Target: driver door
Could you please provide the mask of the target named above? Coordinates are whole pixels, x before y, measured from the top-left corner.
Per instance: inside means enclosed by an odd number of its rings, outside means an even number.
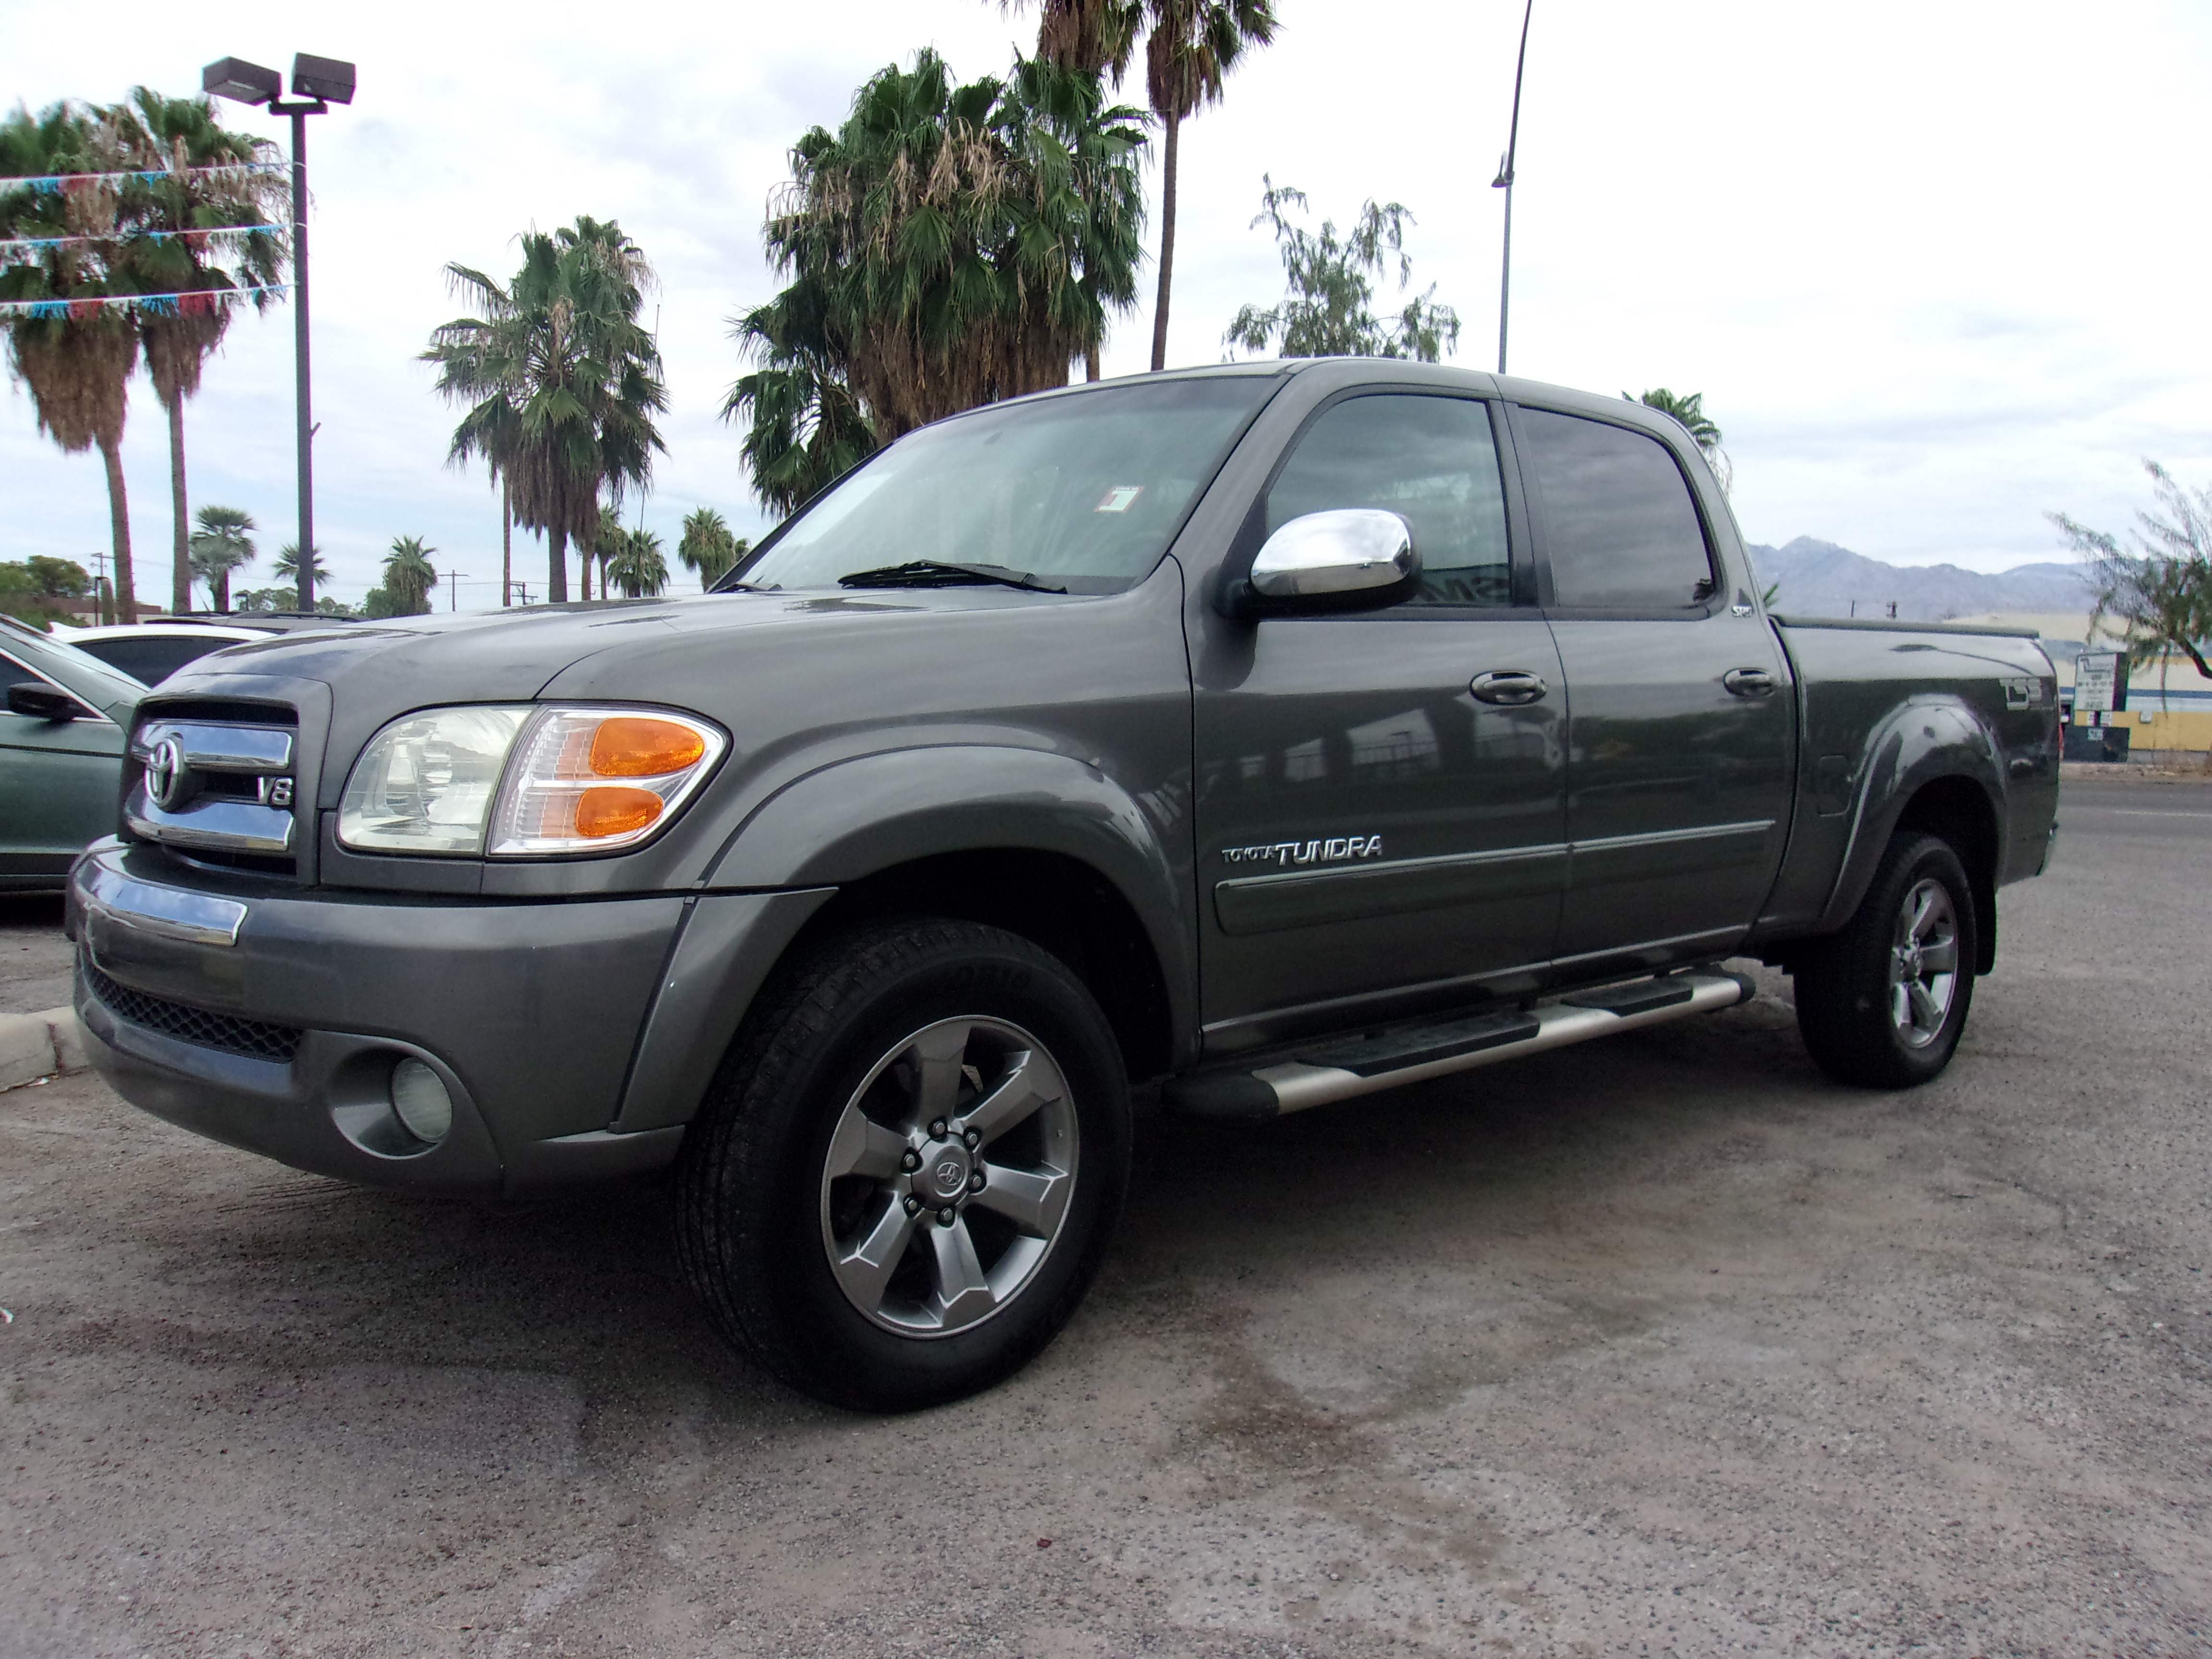
[[[1314,511],[1384,507],[1407,520],[1424,568],[1419,592],[1384,611],[1260,619],[1194,661],[1203,1017],[1208,1051],[1226,1052],[1415,1008],[1533,986],[1552,955],[1565,875],[1564,685],[1553,638],[1509,538],[1500,436],[1488,404],[1474,398],[1393,390],[1358,392],[1326,405],[1309,422],[1267,489],[1267,531]]]

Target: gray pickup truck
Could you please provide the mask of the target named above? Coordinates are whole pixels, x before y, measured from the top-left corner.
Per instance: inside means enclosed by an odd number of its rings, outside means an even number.
[[[859,1408],[903,1408],[963,1395],[1019,1367],[1071,1316],[1101,1259],[1126,1188],[1133,1086],[1172,1111],[1252,1121],[1733,1004],[1749,990],[1721,961],[1755,957],[1791,970],[1807,1047],[1840,1080],[1899,1088],[1943,1069],[1995,951],[1997,888],[2044,867],[2058,789],[2056,678],[2033,640],[1984,631],[1770,617],[1723,494],[1682,429],[1644,408],[1533,383],[1395,362],[1327,360],[1161,374],[994,404],[912,433],[818,495],[704,597],[408,621],[235,647],[189,665],[137,706],[116,836],[89,848],[71,877],[77,1006],[96,1066],[125,1097],[177,1124],[307,1170],[367,1182],[495,1195],[671,1170],[682,1261],[720,1331],[798,1388]]]

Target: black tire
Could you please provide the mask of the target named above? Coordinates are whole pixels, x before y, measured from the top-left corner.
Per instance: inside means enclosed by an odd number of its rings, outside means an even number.
[[[1933,836],[1904,830],[1891,840],[1861,905],[1844,928],[1798,960],[1793,973],[1798,1024],[1806,1048],[1821,1068],[1840,1081],[1865,1087],[1894,1089],[1924,1085],[1943,1072],[1955,1050],[1967,1018],[1978,956],[1978,921],[1968,874],[1951,845]],[[1948,917],[1948,927],[1930,911],[1927,939],[1907,940],[1905,906],[1932,892]],[[1930,943],[1948,933],[1948,953],[1933,950]],[[1946,959],[1951,963],[1948,976],[1926,963]],[[1914,944],[1920,953],[1906,959],[1898,954]]]
[[[1071,1317],[1093,1279],[1123,1202],[1130,1158],[1128,1091],[1117,1043],[1095,1000],[1065,964],[1017,935],[970,922],[925,919],[876,925],[828,939],[781,970],[749,1014],[686,1138],[678,1166],[677,1247],[688,1279],[722,1335],[797,1389],[858,1411],[904,1411],[960,1399],[1003,1380],[1047,1346]],[[994,1085],[1024,1068],[1064,1085],[1011,1128],[986,1122]],[[832,1179],[830,1164],[853,1157],[857,1113],[866,1137],[895,1132],[919,1164],[881,1179],[883,1149],[868,1140],[866,1170]],[[965,1158],[975,1188],[915,1220],[914,1194]],[[944,1301],[956,1262],[977,1262],[1013,1285],[986,1312],[969,1267],[968,1295]],[[1052,1195],[1033,1238],[992,1207],[1020,1202],[1025,1182]],[[875,1270],[848,1252],[841,1227],[881,1245],[880,1289],[847,1287]],[[949,1073],[957,1105],[907,1128],[943,1091]],[[924,1061],[924,1042],[951,1041],[959,1062]],[[963,1138],[968,1112],[995,1138]],[[1022,1138],[1046,1152],[1023,1164]]]

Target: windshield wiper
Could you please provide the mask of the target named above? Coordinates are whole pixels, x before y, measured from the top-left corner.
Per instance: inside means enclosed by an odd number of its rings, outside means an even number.
[[[887,588],[908,586],[939,586],[983,583],[999,584],[1027,591],[1066,594],[1065,586],[1052,584],[1037,575],[997,564],[946,562],[924,559],[852,573],[838,578],[841,587]]]

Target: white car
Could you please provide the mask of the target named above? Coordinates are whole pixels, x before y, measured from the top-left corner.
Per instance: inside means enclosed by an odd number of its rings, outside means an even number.
[[[236,643],[269,639],[283,630],[233,624],[168,619],[131,625],[94,626],[59,630],[56,636],[150,687],[187,663]]]

